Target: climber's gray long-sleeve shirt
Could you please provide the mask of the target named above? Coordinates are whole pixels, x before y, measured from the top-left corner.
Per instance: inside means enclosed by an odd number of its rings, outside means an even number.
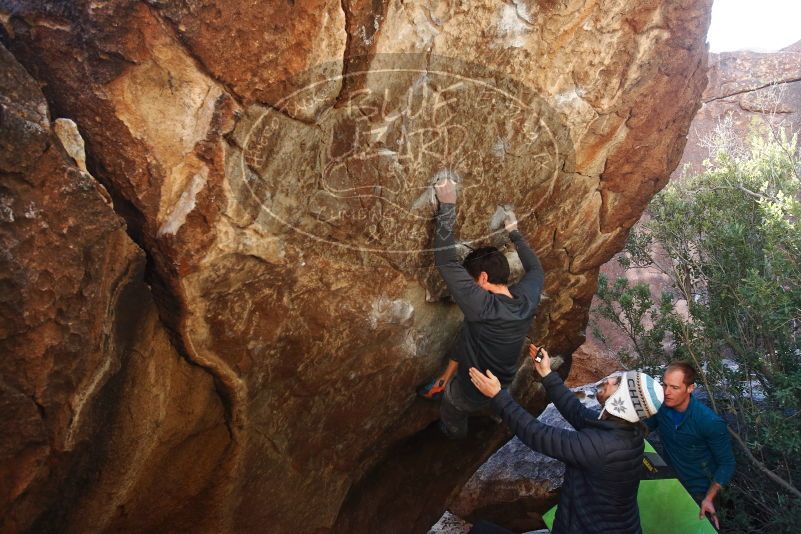
[[[487,400],[473,385],[468,374],[470,367],[475,367],[484,373],[488,368],[497,376],[504,387],[511,382],[517,370],[517,364],[525,338],[538,305],[544,281],[544,273],[539,260],[518,231],[511,232],[510,237],[516,248],[525,272],[521,280],[508,288],[514,298],[489,292],[481,288],[458,260],[454,246],[455,204],[441,204],[437,216],[434,244],[435,248],[435,263],[446,283],[452,297],[464,314],[464,322],[451,358],[459,362],[457,378],[466,396],[476,401]]]

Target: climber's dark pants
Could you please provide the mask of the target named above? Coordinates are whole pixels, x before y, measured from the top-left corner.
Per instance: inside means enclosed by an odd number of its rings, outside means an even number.
[[[447,384],[441,405],[440,412],[440,427],[444,434],[451,438],[460,439],[467,437],[469,415],[486,410],[490,406],[491,399],[487,398],[477,402],[467,398],[463,393],[458,375]]]

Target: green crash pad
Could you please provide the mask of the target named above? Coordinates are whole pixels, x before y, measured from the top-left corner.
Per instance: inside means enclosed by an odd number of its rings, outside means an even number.
[[[638,495],[638,503],[643,534],[716,534],[715,530],[707,519],[698,519],[700,508],[676,478],[668,478],[656,480],[641,480]],[[646,459],[659,466],[661,459],[647,440],[645,446]],[[555,506],[543,515],[543,519],[549,529],[552,529],[557,507]]]

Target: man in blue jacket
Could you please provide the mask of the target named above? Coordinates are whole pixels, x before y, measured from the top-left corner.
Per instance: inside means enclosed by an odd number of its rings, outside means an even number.
[[[721,487],[729,483],[735,471],[735,460],[726,423],[716,413],[693,397],[696,373],[694,368],[686,362],[673,362],[667,367],[663,377],[664,403],[657,414],[646,422],[649,428],[658,430],[667,460],[675,470],[680,481],[700,506],[699,518],[708,514],[712,523],[719,528],[714,501]]]
[[[556,428],[542,423],[515,402],[491,371],[481,372],[475,368],[470,369],[470,376],[477,388],[491,400],[492,407],[521,441],[534,450],[564,462],[566,469],[552,534],[641,534],[637,495],[642,472],[645,427],[641,421],[657,413],[663,398],[661,386],[648,375],[634,371],[610,377],[601,382],[596,392],[596,398],[603,408],[600,413],[583,406],[574,393],[565,386],[558,374],[551,371],[549,355],[544,350],[541,362],[536,360],[536,347],[531,345],[530,350],[535,370],[541,377],[549,399],[575,430]]]
[[[517,229],[517,222],[512,213],[507,214],[504,226],[516,248],[525,272],[518,284],[508,286],[510,268],[504,255],[492,246],[475,250],[460,264],[455,250],[456,182],[449,175],[440,179],[435,187],[436,197],[439,203],[435,229],[434,254],[435,264],[447,285],[451,296],[465,316],[446,371],[434,384],[445,389],[440,411],[440,430],[450,438],[462,438],[467,435],[469,415],[487,409],[490,401],[473,386],[468,373],[470,367],[492,370],[504,386],[510,384],[517,370],[525,339],[538,306],[544,281],[544,272],[539,260]]]

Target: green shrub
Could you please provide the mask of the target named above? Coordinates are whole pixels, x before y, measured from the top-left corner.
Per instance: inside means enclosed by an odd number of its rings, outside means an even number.
[[[660,375],[668,360],[686,359],[702,370],[701,381],[710,393],[714,409],[731,421],[738,461],[737,475],[723,496],[723,520],[726,532],[795,532],[801,530],[801,495],[795,485],[801,476],[801,383],[801,184],[796,138],[779,135],[770,140],[754,137],[744,152],[718,150],[700,175],[673,181],[651,201],[645,219],[629,234],[623,265],[659,269],[669,282],[668,288],[655,303],[648,286],[600,277],[596,312],[626,333],[633,348],[619,355],[626,366],[643,368]],[[680,300],[687,306],[676,308]]]

